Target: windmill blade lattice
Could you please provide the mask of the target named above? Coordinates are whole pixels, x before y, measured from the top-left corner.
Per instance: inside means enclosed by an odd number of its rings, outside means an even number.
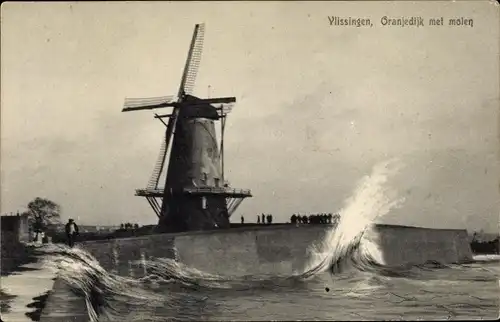
[[[147,184],[147,189],[157,189],[159,180],[160,177],[164,167],[167,153],[167,139],[164,135],[161,145],[157,160],[151,176]]]
[[[199,67],[201,61],[203,46],[205,28],[205,24],[196,25],[187,59],[180,86],[179,93],[179,97],[182,97],[182,94],[192,94],[193,92]]]
[[[124,108],[130,108],[143,107],[154,106],[162,104],[166,104],[171,103],[175,101],[175,97],[172,95],[168,96],[155,97],[143,98],[127,98],[125,99]]]

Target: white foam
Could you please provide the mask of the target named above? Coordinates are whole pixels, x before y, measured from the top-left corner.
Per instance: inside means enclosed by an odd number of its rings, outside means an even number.
[[[496,254],[486,254],[484,255],[475,255],[473,256],[473,260],[478,261],[496,261],[500,260],[500,255]]]
[[[351,197],[346,200],[344,206],[340,212],[340,219],[337,226],[329,230],[321,243],[312,247],[310,251],[312,256],[307,266],[306,272],[318,267],[318,273],[326,271],[331,262],[346,255],[350,248],[359,243],[358,255],[375,261],[384,265],[382,253],[377,244],[377,235],[373,230],[369,232],[372,238],[368,239],[365,233],[371,229],[376,219],[386,215],[393,209],[401,205],[404,199],[398,199],[396,191],[390,190],[387,186],[388,180],[401,169],[401,165],[395,158],[378,164],[373,167],[371,174],[366,176],[360,181]]]

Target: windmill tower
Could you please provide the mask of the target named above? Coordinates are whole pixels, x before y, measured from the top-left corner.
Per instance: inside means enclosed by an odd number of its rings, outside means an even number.
[[[172,113],[160,115],[155,113],[154,118],[158,119],[167,127],[160,151],[159,156],[150,179],[145,189],[136,189],[136,196],[145,197],[159,218],[158,228],[159,232],[175,232],[221,228],[229,228],[229,218],[246,197],[251,197],[250,190],[236,189],[230,188],[224,177],[224,132],[227,115],[236,101],[235,97],[228,97],[201,99],[192,94],[201,58],[204,35],[204,24],[196,24],[194,31],[179,89],[177,96],[169,96],[137,99],[126,99],[122,112],[172,107]],[[221,131],[220,143],[216,139],[215,121],[220,121]],[[166,170],[166,179],[163,187],[159,186],[160,177]],[[168,168],[165,162],[169,153]]]

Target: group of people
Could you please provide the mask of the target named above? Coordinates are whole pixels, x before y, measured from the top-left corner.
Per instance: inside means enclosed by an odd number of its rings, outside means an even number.
[[[297,214],[293,214],[290,218],[290,223],[295,224],[337,224],[340,218],[340,214],[324,213],[318,214],[305,215]],[[257,224],[273,224],[273,214],[266,214],[257,215]],[[244,218],[245,217],[241,216],[241,223],[244,224]]]
[[[262,213],[259,217],[259,215],[257,215],[257,223],[261,223],[263,224],[267,223],[268,224],[272,224],[273,220],[273,216],[270,214],[266,214]]]
[[[340,215],[338,214],[333,215],[332,213],[323,213],[319,214],[312,214],[308,216],[304,215],[297,214],[293,214],[290,219],[291,224],[333,224],[337,223],[340,218]]]
[[[264,214],[260,215],[257,215],[257,223],[259,224],[263,223],[262,224],[268,223],[266,224],[272,224],[273,218],[274,217],[270,214]],[[245,223],[245,219],[244,216],[241,216],[241,224],[243,224]]]
[[[120,230],[127,230],[138,229],[139,227],[140,226],[136,223],[137,224],[127,223],[121,223],[120,228]]]

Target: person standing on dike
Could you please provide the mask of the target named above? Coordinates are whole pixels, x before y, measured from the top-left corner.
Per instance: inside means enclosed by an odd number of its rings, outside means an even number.
[[[68,222],[65,227],[67,238],[68,245],[71,249],[74,245],[75,239],[79,232],[78,230],[78,226],[76,224],[73,219],[69,219]]]

